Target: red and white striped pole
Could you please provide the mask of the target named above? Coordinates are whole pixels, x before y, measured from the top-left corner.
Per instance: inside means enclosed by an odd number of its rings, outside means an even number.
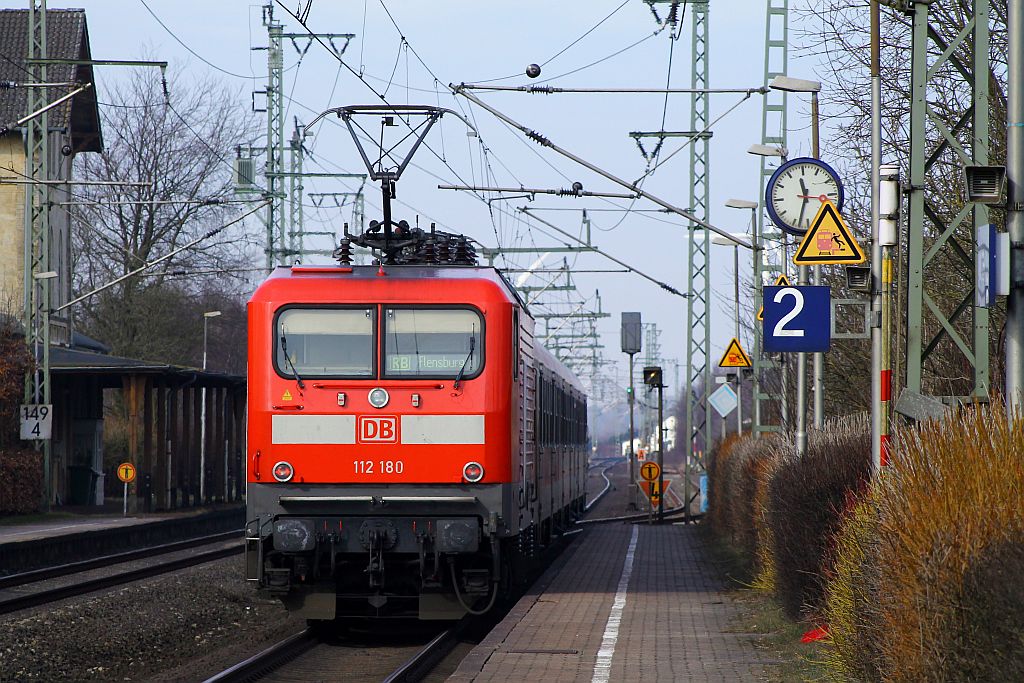
[[[878,242],[880,247],[881,267],[880,290],[881,308],[880,333],[881,338],[879,380],[879,412],[880,426],[878,460],[875,464],[877,470],[888,464],[890,452],[890,408],[892,397],[892,372],[891,353],[892,343],[893,263],[892,252],[898,242],[900,210],[899,187],[899,167],[895,165],[880,166],[878,195],[879,203]]]

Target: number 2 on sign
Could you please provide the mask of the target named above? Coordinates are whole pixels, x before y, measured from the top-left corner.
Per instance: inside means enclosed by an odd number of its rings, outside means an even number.
[[[775,304],[782,303],[784,298],[791,295],[795,301],[793,309],[788,313],[782,317],[774,327],[773,335],[777,337],[805,337],[805,330],[799,329],[786,329],[786,324],[790,322],[802,312],[804,305],[804,296],[798,289],[792,288],[784,288],[775,293],[773,300]]]

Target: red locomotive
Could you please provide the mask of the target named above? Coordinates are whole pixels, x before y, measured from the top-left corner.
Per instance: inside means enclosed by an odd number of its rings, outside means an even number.
[[[356,244],[381,246],[382,266],[351,265],[347,239],[339,251],[342,265],[278,267],[249,301],[246,577],[309,618],[416,616],[423,619],[447,619],[488,608],[516,570],[517,561],[532,554],[584,509],[587,448],[586,399],[576,378],[535,340],[531,314],[510,284],[493,268],[477,267],[466,239],[414,230],[386,219],[386,243],[369,236]]]

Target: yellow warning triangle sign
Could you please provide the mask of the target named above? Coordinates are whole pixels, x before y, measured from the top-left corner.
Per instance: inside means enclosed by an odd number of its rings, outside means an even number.
[[[773,286],[791,286],[790,282],[785,274],[780,274],[776,279]],[[760,321],[763,321],[763,313],[764,309],[763,304],[758,311],[756,318]]]
[[[810,227],[800,244],[792,261],[797,265],[859,264],[866,261],[865,253],[855,239],[851,231],[832,202],[826,199],[822,203]]]
[[[727,348],[719,363],[719,367],[728,368],[747,368],[751,367],[751,363],[750,359],[742,348],[738,339],[733,338]]]

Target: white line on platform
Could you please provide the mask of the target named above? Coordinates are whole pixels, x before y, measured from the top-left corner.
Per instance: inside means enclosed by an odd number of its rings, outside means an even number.
[[[632,533],[625,560],[610,614],[608,618],[603,636],[602,643],[597,655],[592,678],[592,683],[607,683],[610,679],[610,671],[627,596],[629,580],[631,576],[638,537],[639,525],[633,525]]]

